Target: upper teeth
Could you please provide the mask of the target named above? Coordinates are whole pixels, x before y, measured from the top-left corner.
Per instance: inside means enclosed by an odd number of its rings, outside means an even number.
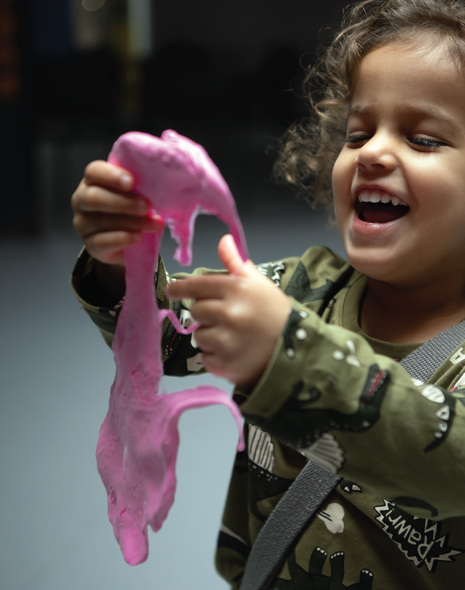
[[[385,204],[390,203],[395,206],[401,205],[405,205],[399,198],[380,191],[365,190],[359,193],[358,198],[360,202],[381,203]]]

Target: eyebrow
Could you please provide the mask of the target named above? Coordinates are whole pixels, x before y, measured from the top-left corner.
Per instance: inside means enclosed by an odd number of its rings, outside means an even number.
[[[447,126],[452,131],[456,133],[459,131],[458,126],[452,118],[444,114],[441,110],[427,107],[412,105],[407,105],[401,109],[401,114],[405,116],[417,121],[424,120],[431,120],[438,121]],[[370,116],[376,105],[371,104],[369,105],[356,105],[351,107],[348,113],[348,117],[357,115],[364,116]]]

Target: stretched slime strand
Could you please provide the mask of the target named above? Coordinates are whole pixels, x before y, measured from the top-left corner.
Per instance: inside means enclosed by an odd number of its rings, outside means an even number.
[[[160,393],[159,387],[164,373],[161,350],[162,322],[166,316],[172,318],[172,312],[157,309],[154,279],[163,231],[156,234],[143,234],[141,242],[125,250],[126,280],[126,294],[113,342],[113,350],[116,368],[115,377],[110,393],[109,408],[100,430],[96,453],[98,470],[107,492],[109,518],[124,558],[131,566],[141,563],[148,558],[148,525],[155,531],[160,530],[174,501],[176,482],[175,468],[179,443],[178,422],[183,411],[213,404],[223,404],[230,410],[237,424],[239,435],[238,450],[244,447],[241,416],[238,408],[227,393],[215,387],[203,386],[170,394]],[[225,181],[202,147],[172,131],[165,131],[160,138],[137,132],[126,133],[116,141],[109,155],[109,161],[130,171],[135,177],[135,191],[149,200],[157,213],[162,216],[178,246],[174,256],[181,264],[190,264],[192,257],[192,242],[195,219],[199,213],[213,214],[228,226],[243,259],[248,259],[245,238],[233,198]],[[178,332],[188,333],[193,330],[183,330],[178,322],[174,322]]]

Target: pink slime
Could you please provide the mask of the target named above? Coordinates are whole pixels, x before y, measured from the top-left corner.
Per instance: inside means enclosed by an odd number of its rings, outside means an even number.
[[[226,392],[211,386],[203,386],[170,394],[161,394],[158,388],[163,375],[161,351],[162,320],[168,315],[179,331],[185,333],[171,312],[158,310],[153,278],[156,269],[162,234],[144,234],[140,243],[125,250],[126,276],[126,293],[113,344],[116,372],[110,395],[109,410],[101,427],[96,452],[98,469],[108,495],[108,514],[125,560],[133,566],[148,558],[148,524],[154,532],[160,529],[174,501],[176,483],[175,466],[179,442],[178,421],[183,410],[214,404],[223,404],[228,407],[236,421],[239,431],[238,450],[243,448],[240,411]],[[163,217],[178,245],[175,257],[183,264],[189,264],[191,260],[194,219],[201,212],[214,214],[227,224],[244,259],[248,257],[245,240],[233,198],[223,178],[202,147],[172,131],[165,131],[160,138],[137,132],[126,133],[116,141],[109,156],[109,161],[130,171],[135,176],[135,191],[150,200],[156,212]]]

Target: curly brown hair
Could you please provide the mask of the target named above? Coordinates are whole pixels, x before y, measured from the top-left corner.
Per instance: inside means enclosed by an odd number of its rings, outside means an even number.
[[[465,5],[463,0],[362,0],[345,9],[339,32],[335,34],[327,47],[320,48],[319,56],[315,64],[309,67],[304,78],[304,91],[310,107],[310,115],[289,129],[284,137],[280,153],[275,164],[275,174],[278,180],[291,184],[312,203],[332,208],[331,174],[334,163],[344,142],[346,133],[346,121],[354,78],[362,58],[375,48],[394,42],[407,42],[412,44],[425,43],[425,38],[432,44],[444,43],[452,58],[465,72]]]

